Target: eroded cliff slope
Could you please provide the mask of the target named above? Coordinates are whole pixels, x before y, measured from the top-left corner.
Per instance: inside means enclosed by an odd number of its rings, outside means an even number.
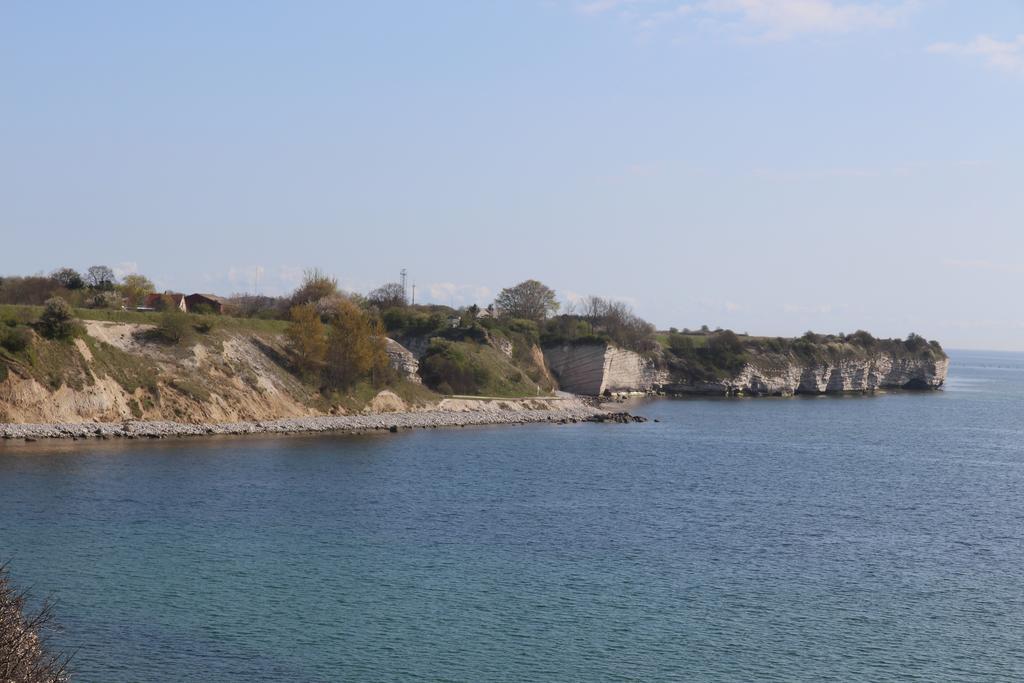
[[[388,391],[374,391],[353,401],[324,396],[288,368],[284,341],[279,333],[216,329],[178,345],[163,344],[149,338],[150,325],[84,320],[84,334],[67,341],[49,341],[36,336],[25,353],[5,355],[0,364],[0,422],[25,423],[142,420],[173,420],[185,422],[224,422],[288,418],[327,414],[343,414],[365,409],[381,412],[407,409],[434,396],[415,385],[416,358],[389,339],[388,352],[393,366],[407,379]]]

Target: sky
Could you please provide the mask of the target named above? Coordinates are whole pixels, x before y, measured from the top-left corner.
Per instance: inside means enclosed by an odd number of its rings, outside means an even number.
[[[364,292],[408,272],[419,302],[487,305],[502,287],[533,277],[553,287],[565,304],[591,294],[623,300],[661,328],[712,326],[769,335],[855,331],[902,337],[914,330],[951,348],[1024,350],[1024,6],[1020,0],[621,0],[275,1],[75,2],[3,0],[0,4],[0,274],[29,274],[101,264],[150,276],[161,290],[285,294],[297,285],[305,268],[321,267],[348,289]]]

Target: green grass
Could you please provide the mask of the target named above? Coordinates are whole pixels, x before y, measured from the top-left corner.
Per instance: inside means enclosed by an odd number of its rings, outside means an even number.
[[[386,388],[402,398],[409,406],[420,406],[432,403],[436,401],[440,398],[437,394],[425,386],[403,379]]]
[[[421,363],[421,371],[426,381],[436,390],[442,393],[503,397],[513,398],[537,396],[538,387],[523,369],[513,364],[504,354],[490,346],[473,342],[446,342],[433,346]]]
[[[35,336],[30,346],[23,351],[16,353],[0,348],[0,360],[8,370],[15,369],[21,374],[26,375],[53,390],[59,389],[64,384],[78,391],[93,384],[93,379],[87,370],[85,360],[75,345],[73,340],[48,340]]]
[[[698,348],[706,345],[709,335],[697,334],[682,334],[682,336],[687,337],[691,340],[695,348]],[[666,348],[669,346],[669,341],[670,333],[666,332],[659,332],[655,334],[655,339],[661,347]]]
[[[113,379],[130,394],[141,388],[154,393],[158,390],[157,382],[159,374],[159,369],[155,362],[143,356],[127,353],[113,346],[101,342],[86,335],[84,339],[94,357],[93,369],[96,375],[101,377],[105,374]]]
[[[194,326],[206,322],[214,329],[275,333],[283,333],[287,326],[287,321],[250,318],[241,318],[219,315],[207,315],[187,314]],[[75,317],[83,320],[108,321],[113,322],[158,325],[161,320],[161,312],[147,312],[81,308],[75,308]],[[26,323],[35,321],[42,312],[43,306],[28,306],[8,304],[0,304],[0,320],[13,319]]]

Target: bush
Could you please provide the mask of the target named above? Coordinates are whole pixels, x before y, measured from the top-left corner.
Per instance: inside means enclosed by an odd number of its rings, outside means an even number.
[[[669,337],[669,350],[676,356],[680,358],[693,358],[695,355],[695,346],[691,337],[675,332],[670,332]]]
[[[160,314],[160,321],[155,331],[157,338],[167,343],[176,344],[181,342],[189,335],[190,323],[188,315],[175,307],[168,307]]]
[[[0,345],[9,351],[15,353],[21,352],[28,348],[31,343],[32,337],[30,331],[24,328],[20,328],[0,327]]]
[[[47,300],[44,305],[44,310],[39,319],[39,329],[43,336],[52,339],[67,339],[74,335],[77,328],[72,309],[65,300],[59,297],[54,297]]]
[[[474,361],[464,348],[448,340],[435,339],[428,349],[427,353],[420,366],[420,374],[427,385],[436,388],[440,393],[455,394],[475,394],[492,379],[487,369]]]
[[[215,325],[215,321],[209,318],[205,318],[198,321],[194,326],[195,330],[203,334],[208,334],[214,329]]]
[[[117,292],[109,290],[97,290],[92,291],[86,298],[86,304],[89,308],[104,309],[114,309],[119,308],[122,304],[122,298]]]
[[[848,336],[848,341],[868,350],[874,349],[877,345],[877,339],[872,335],[870,333],[863,330],[859,330]]]
[[[904,343],[907,350],[913,353],[916,353],[928,347],[928,343],[926,339],[920,335],[911,332]]]

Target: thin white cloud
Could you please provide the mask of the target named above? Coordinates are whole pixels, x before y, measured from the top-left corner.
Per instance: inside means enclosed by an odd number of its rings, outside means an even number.
[[[138,263],[133,261],[124,261],[126,262],[121,262],[113,266],[112,269],[116,277],[120,279],[129,274],[137,274],[139,271]]]
[[[928,51],[937,54],[947,54],[982,59],[988,67],[1024,76],[1024,34],[1020,34],[1010,41],[1000,41],[988,35],[980,35],[973,40],[962,44],[945,42],[934,44],[928,47]]]
[[[919,7],[919,0],[647,0],[593,0],[575,4],[580,13],[591,15],[612,13],[620,15],[643,29],[651,29],[684,18],[692,18],[701,26],[723,29],[742,37],[766,40],[783,40],[803,35],[848,33],[866,30],[892,29],[902,23]]]
[[[781,40],[804,34],[829,33],[847,33],[866,30],[891,29],[902,23],[916,8],[917,2],[910,0],[899,2],[839,2],[835,0],[708,0],[700,5],[702,11],[731,18],[741,29],[754,30],[760,38]]]
[[[1024,265],[1019,264],[995,262],[983,259],[946,259],[943,263],[946,267],[958,269],[977,270],[1002,273],[1019,274],[1024,273]]]
[[[823,315],[832,313],[834,309],[833,305],[829,304],[812,305],[796,304],[787,303],[783,305],[783,311],[788,314],[811,315]]]
[[[426,285],[422,287],[417,287],[416,303],[433,303],[453,306],[457,308],[474,304],[485,307],[492,302],[494,292],[486,286],[476,285],[458,284],[450,282],[441,282]]]
[[[633,3],[637,0],[589,0],[591,1],[577,3],[576,7],[582,14],[599,14],[622,8]]]

